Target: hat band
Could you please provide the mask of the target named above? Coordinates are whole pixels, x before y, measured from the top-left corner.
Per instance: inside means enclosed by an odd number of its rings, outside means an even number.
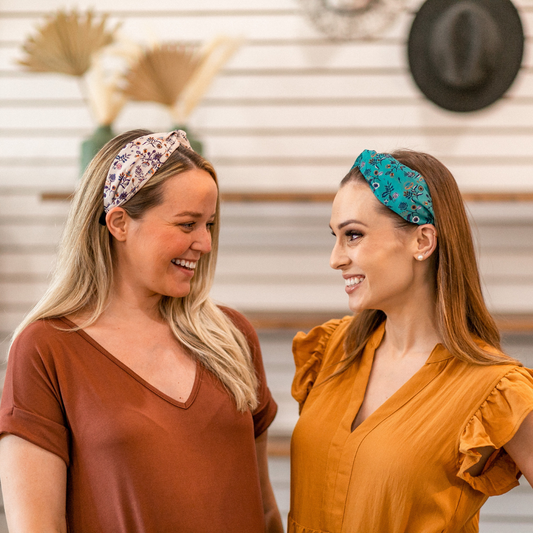
[[[432,200],[426,181],[421,174],[402,164],[389,154],[381,153],[371,150],[364,150],[357,158],[352,168],[358,168],[370,187],[376,198],[384,205],[408,222],[419,225],[426,224],[434,224],[434,214]]]

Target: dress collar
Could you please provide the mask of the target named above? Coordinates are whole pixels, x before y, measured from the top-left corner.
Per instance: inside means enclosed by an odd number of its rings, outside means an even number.
[[[431,364],[441,362],[454,357],[441,343],[437,343],[434,347],[429,356],[425,364]],[[383,338],[385,331],[385,326],[386,320],[384,320],[376,329],[371,336],[367,344],[368,347],[375,351],[379,346]]]

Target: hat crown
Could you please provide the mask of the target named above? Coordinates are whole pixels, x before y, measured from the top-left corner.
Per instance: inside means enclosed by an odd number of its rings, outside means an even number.
[[[447,9],[435,23],[429,45],[430,58],[436,74],[442,82],[451,87],[464,90],[475,89],[483,85],[496,69],[498,60],[498,52],[501,48],[502,41],[498,26],[489,12],[473,2],[465,1],[454,5]]]

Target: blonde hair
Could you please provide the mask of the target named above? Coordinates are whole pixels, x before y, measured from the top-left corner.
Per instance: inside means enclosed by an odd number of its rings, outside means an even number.
[[[88,166],[73,199],[60,245],[56,266],[48,290],[15,331],[14,338],[28,325],[40,319],[61,317],[81,311],[90,312],[89,317],[79,328],[86,327],[94,323],[106,308],[113,283],[112,237],[106,227],[98,223],[103,210],[103,188],[109,167],[120,150],[129,142],[151,132],[143,130],[134,130],[117,136],[104,146]],[[250,348],[243,334],[209,297],[214,277],[218,246],[219,225],[220,226],[218,197],[216,215],[212,229],[212,251],[201,257],[196,267],[189,294],[181,298],[162,296],[159,306],[160,315],[168,322],[173,333],[183,346],[220,380],[234,398],[240,412],[257,408],[257,379],[251,357]],[[196,168],[208,172],[218,186],[216,174],[211,164],[194,152],[180,145],[140,191],[122,206],[131,218],[140,218],[149,209],[161,203],[163,199],[163,183],[177,174]]]
[[[465,362],[478,365],[515,364],[522,366],[520,362],[503,353],[501,349],[499,331],[487,308],[483,297],[471,231],[461,194],[453,176],[443,164],[431,155],[414,151],[400,150],[390,154],[399,162],[420,173],[427,183],[433,202],[438,243],[431,262],[436,290],[437,327],[446,349],[457,358]],[[381,310],[364,310],[356,315],[348,328],[345,341],[345,356],[339,369],[334,375],[340,374],[362,355],[363,350],[371,335],[386,318]],[[398,228],[416,227],[380,203],[380,211],[395,219]],[[341,188],[349,182],[367,182],[358,169],[354,167],[341,182]],[[482,341],[489,348],[479,345],[476,339]]]

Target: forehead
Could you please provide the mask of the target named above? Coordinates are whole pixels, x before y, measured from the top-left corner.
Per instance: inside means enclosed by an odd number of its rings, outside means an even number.
[[[368,184],[360,182],[348,182],[338,191],[333,202],[331,222],[333,227],[338,225],[349,219],[366,220],[370,220],[378,216],[385,216],[378,211],[379,206],[379,202],[374,195]]]
[[[200,197],[217,195],[217,186],[212,176],[206,171],[199,169],[192,169],[173,176],[166,180],[164,184],[165,199],[179,200],[180,199],[185,200],[194,197]]]

